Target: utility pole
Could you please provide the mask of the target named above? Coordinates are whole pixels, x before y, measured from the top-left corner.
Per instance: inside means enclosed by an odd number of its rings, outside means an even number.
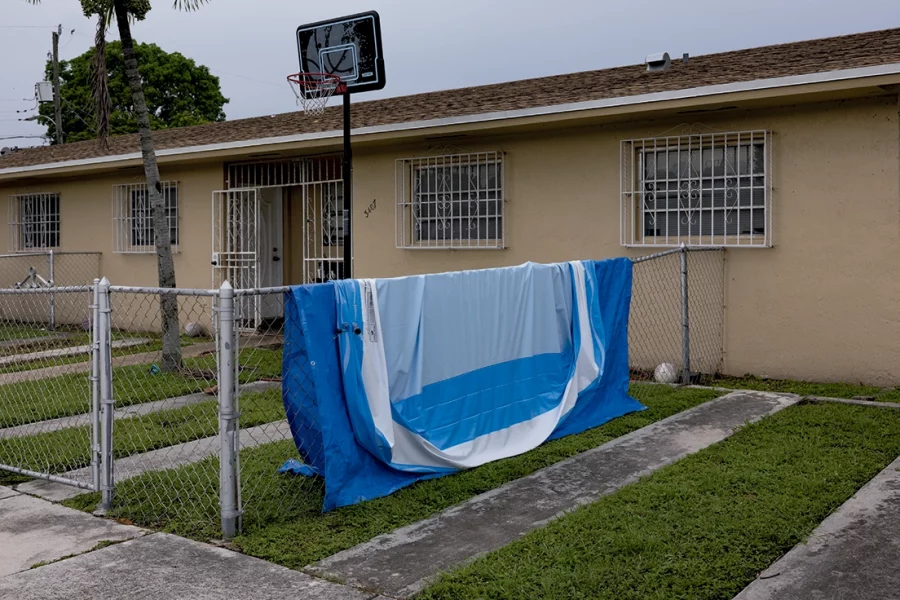
[[[59,60],[58,54],[59,40],[62,29],[60,24],[57,31],[52,32],[52,39],[53,43],[52,48],[53,88],[55,111],[55,124],[57,144],[62,144],[64,141],[62,122],[60,87]]]

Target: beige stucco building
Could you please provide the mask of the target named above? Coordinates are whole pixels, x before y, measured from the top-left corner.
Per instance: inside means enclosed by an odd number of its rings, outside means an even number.
[[[521,82],[354,103],[354,277],[376,277],[588,258],[641,255],[676,246],[724,246],[723,373],[900,384],[900,132],[900,29],[675,60],[658,72],[641,65]],[[154,137],[168,196],[178,287],[209,287],[227,276],[245,287],[309,283],[341,275],[340,109],[334,107],[317,120],[289,114],[156,132]],[[0,231],[0,246],[14,252],[50,247],[65,251],[101,251],[103,274],[118,285],[154,285],[156,269],[136,136],[113,138],[107,151],[92,142],[22,150],[0,158],[0,205],[7,203],[9,227]]]

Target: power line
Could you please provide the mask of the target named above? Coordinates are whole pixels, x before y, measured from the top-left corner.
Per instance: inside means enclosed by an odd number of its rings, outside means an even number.
[[[70,36],[68,41],[63,45],[60,47],[60,51],[65,49],[74,39],[74,35],[71,34],[74,33],[74,29],[73,32],[70,32]]]
[[[0,25],[0,29],[53,29],[57,27],[56,25],[47,26],[39,25]]]
[[[62,101],[74,111],[76,117],[83,123],[92,131],[96,130],[96,125],[90,123],[82,117],[85,113],[80,110],[64,98],[61,98]]]

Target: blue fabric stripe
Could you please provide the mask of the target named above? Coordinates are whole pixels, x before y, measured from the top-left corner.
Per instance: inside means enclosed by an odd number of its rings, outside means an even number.
[[[572,308],[570,289],[566,282],[572,277],[568,264],[545,265],[527,264],[522,266],[486,271],[472,271],[376,280],[386,362],[390,376],[390,396],[398,400],[422,393],[422,387],[499,363],[540,354],[561,352],[569,341],[565,335],[569,328]],[[480,339],[484,343],[472,344],[472,339]]]
[[[394,421],[421,436],[442,450],[534,418],[558,406],[570,375],[574,355],[569,351],[564,353],[546,354],[514,360],[476,370],[450,379],[425,386],[421,394],[392,403]]]

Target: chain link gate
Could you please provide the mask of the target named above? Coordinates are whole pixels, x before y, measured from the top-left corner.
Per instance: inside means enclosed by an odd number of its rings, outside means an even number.
[[[43,287],[38,286],[19,289],[0,289],[0,422],[0,469],[24,476],[94,491],[99,489],[99,405],[98,346],[94,324],[97,319],[96,286]]]

